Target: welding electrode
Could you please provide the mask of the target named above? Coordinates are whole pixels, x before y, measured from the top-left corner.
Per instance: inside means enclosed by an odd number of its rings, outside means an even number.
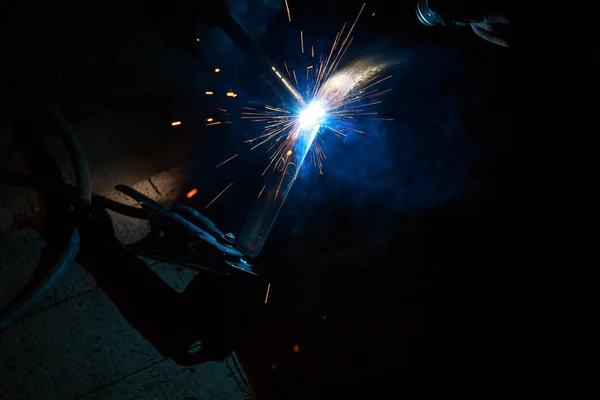
[[[219,27],[246,56],[250,58],[262,76],[285,104],[291,106],[304,103],[303,98],[278,69],[259,48],[249,35],[230,14],[226,3],[221,0],[204,1],[188,0],[174,0],[170,3],[171,13],[165,13],[162,3],[146,0],[139,0],[154,19],[159,28],[168,39],[183,48],[195,58],[201,59],[197,45],[196,37],[193,32],[193,26],[196,21],[200,21],[204,24]]]
[[[304,100],[300,94],[278,70],[276,66],[269,59],[258,47],[248,34],[231,16],[227,11],[222,15],[217,24],[221,29],[238,47],[241,50],[255,62],[264,70],[263,77],[272,88],[288,106],[298,104],[304,104]]]

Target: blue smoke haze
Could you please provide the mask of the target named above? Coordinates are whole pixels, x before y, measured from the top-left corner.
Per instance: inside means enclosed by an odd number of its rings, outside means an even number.
[[[421,212],[433,209],[478,189],[480,172],[484,167],[494,146],[481,134],[494,120],[481,89],[482,79],[465,59],[467,52],[460,44],[424,45],[407,49],[381,42],[367,41],[368,45],[354,45],[345,59],[350,62],[365,54],[379,54],[382,60],[392,60],[397,64],[386,72],[394,76],[381,86],[393,90],[383,97],[384,103],[376,107],[382,117],[395,119],[391,121],[366,120],[358,122],[355,128],[368,133],[364,135],[356,133],[342,139],[326,129],[322,134],[326,158],[323,168],[324,175],[320,175],[317,168],[306,163],[280,214],[277,226],[292,226],[294,231],[302,230],[307,220],[315,221],[315,216],[345,210],[351,213],[367,213],[375,211],[380,214]],[[211,211],[238,209],[240,216],[247,212],[238,204],[244,196],[250,201],[261,187],[253,188],[248,177],[244,178],[242,172],[248,175],[253,161],[262,170],[265,161],[254,161],[240,156],[236,162],[218,172],[227,176],[207,192],[212,192],[232,181],[239,182],[234,185],[239,192],[232,193]],[[261,6],[236,1],[229,3],[239,20],[256,39],[266,32],[268,19],[255,13]],[[255,135],[257,127],[239,120],[227,128],[236,130],[227,134],[232,148],[245,137]],[[253,77],[243,75],[242,69],[235,90],[245,104],[256,102],[256,91],[245,90]],[[215,155],[215,148],[226,148],[221,145],[204,147],[207,170],[214,175],[214,165],[240,150]],[[236,64],[234,54],[236,50],[227,46],[228,39],[221,42],[213,55],[220,66],[224,60],[231,61],[228,70]],[[287,60],[291,69],[294,62],[291,46],[282,46],[279,54],[270,53],[276,61]],[[259,103],[269,102],[269,90],[264,88],[265,96]],[[321,40],[318,45],[327,48],[332,44]],[[272,7],[268,11],[275,14],[277,7],[273,1]]]
[[[395,119],[391,121],[360,121],[356,128],[368,134],[353,133],[341,139],[329,131],[323,131],[324,149],[327,156],[324,167],[324,177],[316,174],[313,167],[305,165],[296,188],[290,196],[296,198],[289,203],[308,202],[334,202],[341,207],[359,207],[365,203],[376,204],[392,212],[407,212],[420,211],[435,207],[462,195],[466,191],[477,186],[476,172],[477,166],[488,152],[489,144],[469,137],[466,126],[470,117],[478,119],[486,112],[485,102],[480,94],[477,76],[469,76],[456,50],[433,46],[407,51],[398,50],[391,53],[401,61],[388,72],[394,76],[383,85],[393,91],[384,97],[384,103],[377,106],[381,116]],[[294,212],[291,208],[285,214]]]

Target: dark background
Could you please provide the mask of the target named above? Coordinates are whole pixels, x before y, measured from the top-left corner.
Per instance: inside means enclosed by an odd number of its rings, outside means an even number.
[[[589,137],[595,126],[591,98],[597,87],[597,50],[589,46],[588,27],[562,16],[562,9],[533,4],[506,10],[517,22],[513,48],[503,50],[478,38],[468,28],[426,29],[417,23],[411,2],[368,4],[377,14],[365,13],[348,59],[376,50],[401,60],[388,84],[392,91],[379,111],[395,121],[365,126],[377,134],[328,140],[324,176],[308,169],[297,183],[257,263],[267,269],[272,288],[268,307],[250,326],[238,353],[260,398],[349,398],[426,397],[434,394],[485,397],[498,393],[528,390],[535,386],[532,371],[545,360],[543,322],[551,308],[552,294],[541,290],[553,264],[569,265],[562,256],[570,246],[570,237],[586,203]],[[193,60],[184,49],[174,50],[172,71],[130,66],[130,60],[119,65],[119,56],[128,59],[136,44],[123,45],[126,39],[158,23],[149,17],[131,24],[126,16],[138,13],[139,4],[120,2],[45,4],[19,2],[3,11],[3,84],[16,89],[24,81],[57,100],[71,116],[100,104],[129,104],[138,111],[196,118],[216,104],[202,96],[206,87],[237,91],[243,101],[259,102],[272,96],[247,76],[247,62],[224,37],[206,24],[193,24],[191,28],[209,48],[198,49],[204,61]],[[295,57],[299,28],[316,41],[329,41],[343,22],[354,17],[360,2],[307,1],[292,5],[293,28],[286,22],[285,9],[275,2],[245,6],[243,2],[232,2],[231,10],[277,64]],[[224,230],[238,230],[255,194],[252,169],[259,168],[263,160],[244,156],[214,177],[205,172],[233,152],[252,126],[243,131],[232,107],[232,124],[197,138],[193,182],[213,193],[233,180],[247,180],[208,213]],[[153,76],[184,76],[179,67],[193,70],[194,79],[164,88],[148,85]],[[225,77],[213,78],[212,68],[228,60]],[[178,18],[165,24],[170,27],[190,23]],[[212,196],[197,199],[199,208]],[[172,15],[165,6],[164,19]],[[171,38],[162,30],[159,38]]]

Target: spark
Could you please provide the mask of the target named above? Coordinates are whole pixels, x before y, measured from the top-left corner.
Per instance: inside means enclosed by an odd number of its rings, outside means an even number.
[[[219,73],[220,72],[220,68],[215,68],[214,71],[215,73]]]
[[[224,189],[212,200],[203,208],[206,209],[217,200],[221,197],[221,195],[229,189],[233,184],[233,182],[232,182]]]
[[[291,15],[289,6],[288,1],[289,0],[285,0],[285,4],[287,12],[288,17],[288,21],[291,22]]]
[[[271,284],[269,281],[268,285],[265,298],[265,304],[267,304],[270,291]]]
[[[227,159],[215,166],[215,169],[218,168],[223,165],[234,159],[238,156],[239,156],[239,153]]]
[[[196,38],[196,41],[199,42],[201,40],[198,38]]]
[[[350,71],[338,71],[341,62],[352,42],[352,33],[365,7],[364,3],[351,25],[344,24],[336,36],[327,57],[322,57],[315,63],[307,66],[306,101],[308,105],[298,112],[283,108],[266,105],[264,111],[242,111],[242,117],[266,124],[263,133],[250,141],[253,149],[269,143],[269,149],[273,150],[268,168],[277,167],[280,159],[289,150],[295,147],[296,143],[312,134],[304,131],[309,130],[324,123],[324,128],[328,128],[340,136],[344,136],[351,131],[357,131],[352,128],[334,128],[338,122],[377,117],[377,113],[368,111],[370,107],[380,103],[377,98],[387,92],[377,87],[389,77],[382,78],[376,68],[371,71],[364,72],[358,67]],[[316,157],[311,157],[313,163],[320,166],[324,156],[320,142],[315,142],[313,148]],[[300,31],[302,52],[304,53],[304,31]],[[291,70],[296,86],[300,86],[295,70]],[[311,46],[311,55],[314,56],[314,46]],[[286,70],[290,76],[287,64],[285,64]]]
[[[196,188],[193,189],[186,194],[186,198],[190,199],[191,198],[198,193],[198,189]]]
[[[353,64],[341,67],[344,58],[353,41],[354,30],[365,8],[364,3],[352,23],[345,23],[337,33],[330,48],[315,58],[315,45],[310,45],[310,61],[306,68],[306,82],[303,76],[300,82],[295,68],[289,68],[288,64],[284,63],[285,68],[280,71],[273,65],[272,69],[277,77],[289,83],[291,89],[303,93],[304,104],[298,109],[282,105],[276,106],[267,104],[260,109],[243,107],[240,118],[263,124],[263,128],[260,134],[246,141],[252,151],[263,146],[269,154],[269,160],[262,173],[263,177],[269,171],[278,173],[277,181],[263,186],[256,199],[267,196],[271,199],[283,199],[293,184],[306,158],[323,173],[323,165],[325,158],[323,134],[328,131],[341,138],[353,133],[364,135],[365,131],[354,128],[352,124],[361,119],[389,120],[378,115],[375,107],[382,102],[382,96],[390,91],[382,88],[382,84],[392,76],[383,76],[382,72],[387,64],[364,58]],[[304,33],[300,30],[301,53],[305,53]],[[216,169],[236,157],[236,155],[218,165]],[[290,22],[289,5],[286,0],[286,6]],[[234,93],[230,91],[226,96],[234,97]],[[276,183],[275,187],[266,187]],[[290,81],[285,78],[286,73]]]
[[[213,95],[213,92],[211,91],[206,91],[205,94],[208,95]]]
[[[206,122],[213,122],[213,118],[208,118],[207,117]]]
[[[212,126],[222,124],[222,122],[220,121],[215,122],[207,123],[206,126]]]
[[[284,60],[284,66],[289,77],[291,78],[291,74],[290,73],[286,62]]]
[[[182,122],[180,121],[175,121],[170,124],[173,126],[178,126],[182,124]]]
[[[258,200],[262,194],[266,186],[267,185],[264,185],[256,198],[256,200]]]

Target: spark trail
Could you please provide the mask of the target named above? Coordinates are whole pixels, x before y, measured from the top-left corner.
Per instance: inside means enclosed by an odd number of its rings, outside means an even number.
[[[236,248],[252,259],[260,253],[282,206],[307,156],[313,165],[317,166],[322,174],[325,157],[322,132],[330,131],[339,136],[345,136],[350,132],[365,133],[355,128],[358,119],[379,119],[375,106],[382,102],[381,97],[390,90],[381,89],[380,84],[390,78],[381,75],[387,64],[365,58],[342,68],[341,63],[352,42],[354,29],[365,7],[364,3],[352,25],[345,24],[337,34],[329,51],[316,57],[313,45],[305,45],[305,34],[300,30],[300,52],[310,60],[306,68],[306,80],[300,83],[298,78],[304,76],[284,63],[285,71],[272,70],[288,85],[293,85],[291,93],[302,93],[303,100],[299,106],[265,105],[263,109],[243,108],[242,118],[263,124],[264,128],[258,136],[246,141],[252,150],[264,146],[269,154],[269,161],[262,173],[264,184],[260,190],[244,226],[236,240]],[[268,171],[274,172],[265,176]]]
[[[339,136],[345,136],[350,132],[365,133],[352,127],[360,119],[380,119],[374,107],[382,102],[381,96],[390,91],[382,89],[380,84],[392,76],[381,76],[385,65],[371,60],[362,60],[340,70],[340,65],[353,40],[352,34],[365,7],[364,3],[351,26],[345,23],[337,34],[329,51],[315,59],[314,46],[310,46],[311,50],[310,62],[306,69],[307,78],[304,87],[300,87],[295,69],[290,70],[285,62],[285,72],[298,91],[303,93],[307,106],[300,109],[291,109],[280,106],[265,105],[264,109],[244,108],[241,118],[264,124],[264,131],[258,136],[246,141],[252,150],[265,145],[271,156],[263,174],[270,170],[279,171],[284,175],[289,174],[293,168],[294,179],[298,173],[306,155],[290,160],[290,156],[304,150],[310,153],[310,161],[322,174],[325,155],[323,148],[323,139],[320,133],[328,130]],[[285,187],[279,186],[275,193],[275,199],[285,192]],[[305,50],[304,36],[301,30],[301,53]]]

